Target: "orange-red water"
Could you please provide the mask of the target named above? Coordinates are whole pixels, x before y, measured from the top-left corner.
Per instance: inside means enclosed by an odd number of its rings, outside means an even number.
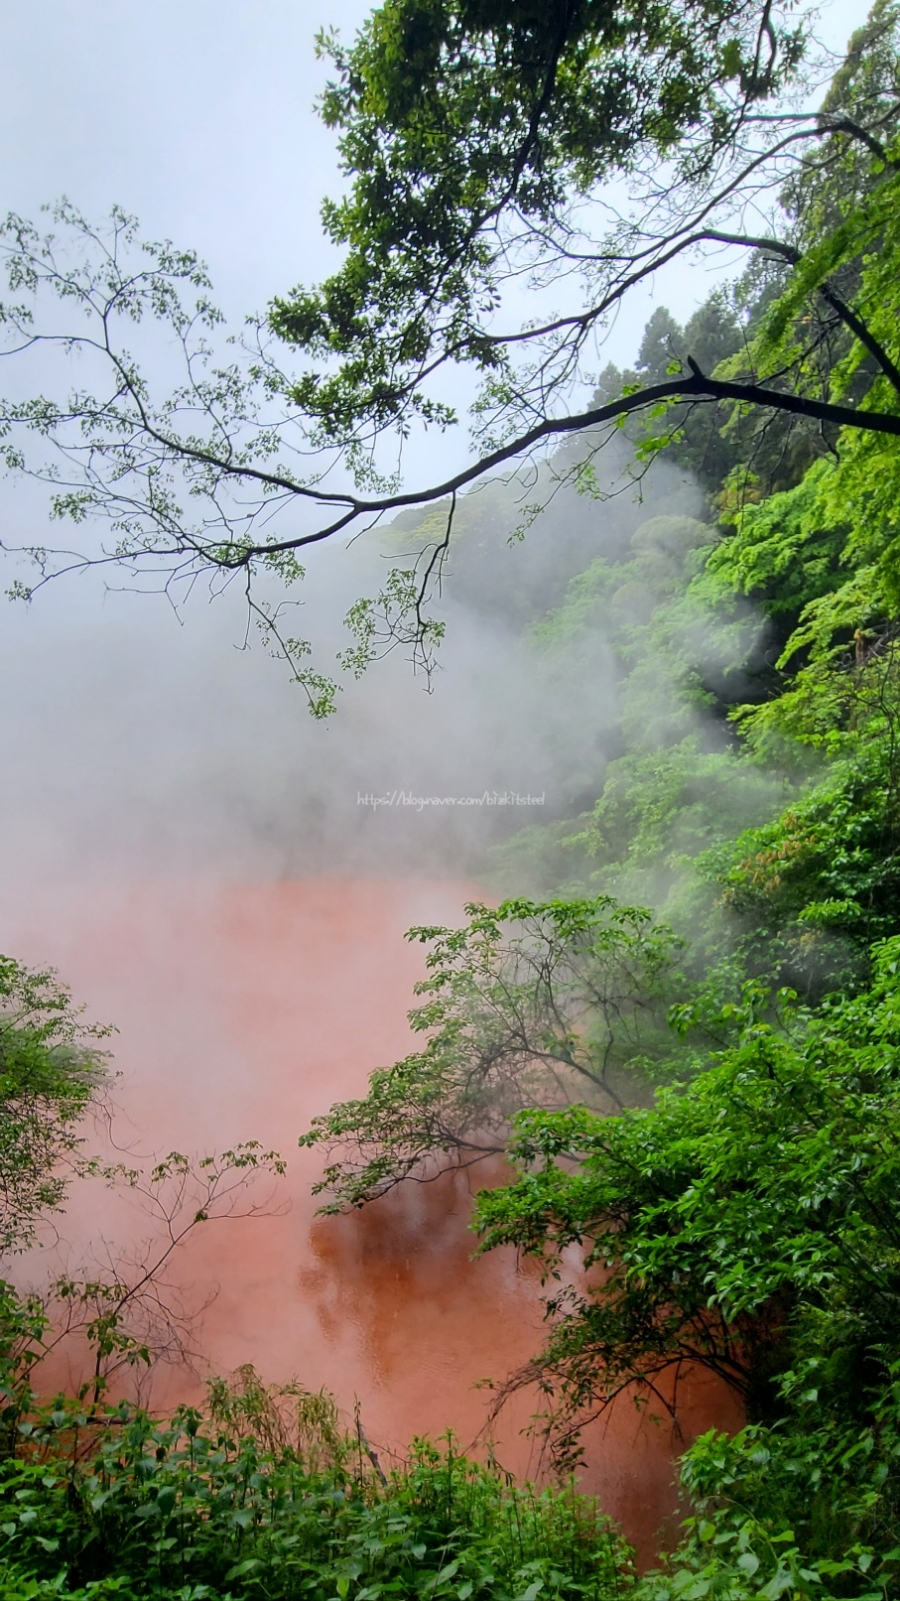
[[[266,1379],[328,1387],[348,1412],[358,1397],[370,1439],[400,1449],[413,1435],[453,1428],[467,1445],[483,1425],[486,1400],[477,1380],[502,1377],[537,1348],[541,1325],[540,1286],[507,1252],[473,1262],[467,1229],[468,1183],[462,1175],[433,1186],[410,1186],[353,1217],[318,1220],[309,1190],[321,1164],[316,1152],[298,1152],[295,1139],[333,1100],[363,1093],[368,1073],[409,1049],[406,1015],[423,963],[422,947],[405,944],[402,932],[414,922],[458,922],[469,888],[446,882],[333,880],[248,884],[187,881],[4,890],[0,903],[0,948],[33,965],[54,964],[93,1017],[117,1024],[117,1138],[139,1154],[220,1149],[252,1137],[281,1150],[291,1165],[279,1197],[291,1203],[282,1215],[204,1225],[186,1248],[177,1273],[201,1304],[215,1291],[198,1335],[211,1368],[224,1373],[250,1361]],[[595,1491],[646,1554],[675,1507],[672,1457],[685,1443],[624,1403],[588,1439],[585,1487]],[[73,1205],[63,1227],[75,1267],[88,1239],[97,1247],[143,1225],[106,1196],[93,1192]],[[497,1434],[498,1456],[519,1474],[536,1465],[521,1406],[504,1419]],[[682,1419],[686,1434],[736,1417],[720,1393],[695,1385]],[[153,1405],[194,1397],[197,1380],[171,1367],[154,1374]]]

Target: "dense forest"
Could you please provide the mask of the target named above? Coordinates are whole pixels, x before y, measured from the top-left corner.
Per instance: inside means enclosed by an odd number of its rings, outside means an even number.
[[[114,1373],[153,1359],[132,1285],[61,1285],[47,1304],[2,1285],[2,1588],[11,1597],[321,1598],[642,1596],[645,1601],[892,1597],[900,1574],[900,707],[898,222],[900,14],[878,0],[820,102],[822,150],[777,178],[769,221],[744,266],[681,325],[661,304],[649,320],[630,372],[606,366],[584,417],[536,468],[527,498],[546,507],[522,519],[523,482],[513,474],[476,493],[455,484],[391,525],[395,549],[419,543],[429,578],[452,529],[446,588],[511,618],[552,684],[603,670],[616,684],[613,726],[569,781],[570,812],[512,835],[484,865],[500,904],[471,904],[465,927],[411,929],[428,954],[412,1023],[420,1048],[373,1076],[367,1097],[332,1107],[300,1141],[324,1149],[323,1208],[364,1207],[408,1180],[504,1157],[507,1176],[475,1197],[473,1250],[511,1245],[540,1264],[547,1285],[545,1346],[525,1369],[508,1375],[493,1405],[524,1389],[536,1396],[548,1467],[547,1488],[512,1487],[499,1471],[420,1440],[405,1465],[386,1474],[360,1428],[344,1430],[328,1397],[266,1386],[252,1371],[210,1387],[208,1407],[164,1422],[110,1398]],[[528,410],[553,361],[520,389],[477,334],[474,304],[490,291],[466,216],[500,207],[496,176],[453,125],[444,129],[441,226],[414,140],[435,143],[398,64],[396,29],[415,12],[423,60],[440,29],[512,27],[502,5],[447,7],[409,1],[379,11],[325,105],[362,185],[331,220],[351,263],[321,294],[276,301],[272,323],[279,339],[346,359],[337,376],[309,379],[293,396],[359,459],[359,417],[436,416],[401,369],[433,359],[419,316],[429,260],[444,260],[442,349],[466,345],[490,375],[481,415]],[[0,969],[0,1234],[7,1259],[24,1250],[90,1164],[80,1140],[84,1109],[104,1093],[105,1055],[53,980],[7,961]],[[611,1406],[641,1405],[677,1418],[679,1381],[701,1368],[740,1399],[745,1427],[701,1435],[679,1462],[686,1514],[677,1548],[641,1577],[616,1532],[575,1488],[582,1429]],[[722,112],[698,90],[703,37],[740,56],[743,7],[652,8],[665,72],[659,105],[642,79],[622,113],[639,132],[604,157],[627,170],[640,137],[664,148]],[[566,164],[583,174],[627,90],[603,78],[592,122],[579,95],[607,9],[580,6],[572,58],[559,46],[558,114],[543,157],[520,162],[523,215],[538,214]],[[420,253],[399,262],[391,238],[361,287],[362,240],[377,201],[391,224],[373,137],[380,95],[404,97],[404,140],[387,141],[393,183],[402,154]],[[63,1308],[97,1358],[83,1392],[39,1405],[33,1376]],[[529,540],[543,518],[588,528],[594,554],[573,538],[530,586],[507,581],[492,530]],[[427,656],[440,641],[416,567],[395,584],[390,628]],[[190,1179],[203,1187],[190,1227],[275,1155],[245,1146]],[[773,61],[741,66],[746,108],[780,92],[768,8],[758,35]],[[506,97],[499,59],[473,54],[455,88],[484,111],[488,70]],[[355,671],[375,657],[381,624],[372,605],[356,612]],[[319,711],[333,689],[302,666],[303,642],[279,641]],[[663,468],[686,489],[649,518],[640,501]],[[118,490],[97,482],[61,509],[81,515]],[[241,567],[250,548],[219,532],[215,560]],[[496,163],[502,123],[488,108],[479,128]],[[386,303],[407,345],[384,357]],[[794,71],[801,46],[786,33],[778,60]],[[82,416],[94,474],[105,446]],[[627,56],[635,41],[624,22],[609,48]],[[294,551],[262,556],[283,576]],[[535,64],[509,47],[523,83]],[[47,434],[47,414],[16,419]]]

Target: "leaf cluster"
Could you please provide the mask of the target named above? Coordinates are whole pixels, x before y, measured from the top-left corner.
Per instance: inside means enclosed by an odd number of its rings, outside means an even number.
[[[433,1177],[448,1160],[465,1167],[503,1150],[512,1119],[526,1106],[562,1106],[575,1099],[610,1109],[645,1093],[654,1062],[671,1047],[664,1015],[674,988],[679,942],[644,909],[618,906],[607,895],[585,900],[507,900],[494,910],[476,902],[466,907],[468,922],[459,930],[427,926],[410,930],[406,938],[428,945],[427,976],[415,988],[427,1000],[408,1014],[412,1030],[428,1037],[423,1049],[372,1075],[366,1097],[337,1105],[314,1119],[300,1146],[324,1146],[329,1159],[314,1192],[331,1194],[324,1211],[362,1205],[410,1177]]]
[[[184,1407],[168,1425],[122,1407],[103,1418],[88,1459],[75,1465],[64,1439],[90,1422],[62,1405],[46,1419],[40,1444],[5,1465],[0,1481],[4,1574],[9,1591],[100,1596],[214,1598],[309,1597],[314,1601],[376,1601],[383,1596],[459,1601],[498,1596],[503,1601],[598,1601],[619,1592],[628,1571],[628,1554],[593,1504],[564,1489],[514,1488],[496,1468],[480,1466],[458,1454],[451,1438],[442,1450],[423,1440],[414,1443],[409,1460],[384,1475],[358,1424],[355,1433],[342,1428],[330,1398],[310,1395],[294,1384],[275,1391],[246,1368],[233,1384],[214,1382],[207,1416]]]
[[[91,1103],[98,1098],[107,1076],[107,1057],[99,1042],[112,1031],[83,1022],[66,989],[52,972],[31,971],[11,958],[0,956],[0,1256],[27,1248],[42,1220],[63,1204],[69,1179],[83,1142],[79,1127]]]
[[[344,198],[323,208],[325,229],[346,254],[340,270],[317,290],[298,289],[274,302],[271,323],[278,335],[324,363],[325,371],[309,371],[294,391],[299,404],[319,419],[327,436],[344,439],[361,423],[377,428],[415,416],[445,424],[453,418],[448,408],[429,396],[426,376],[447,357],[472,363],[502,385],[508,368],[507,348],[490,331],[508,261],[509,238],[523,225],[558,237],[573,194],[589,194],[615,170],[629,170],[641,157],[666,158],[691,134],[714,151],[733,129],[741,102],[765,97],[791,73],[800,51],[800,31],[769,6],[762,41],[758,8],[741,0],[703,0],[703,4],[646,4],[637,9],[580,0],[550,8],[501,0],[386,0],[347,49],[330,33],[319,40],[336,73],[322,99],[323,120],[340,131],[339,151],[352,183]]]
[[[869,1394],[879,1374],[879,1352],[894,1351],[900,1217],[897,1210],[900,946],[896,938],[875,947],[875,985],[855,999],[841,999],[814,1016],[793,1010],[790,992],[779,997],[780,1022],[765,1020],[766,991],[748,984],[742,1004],[728,1009],[741,1035],[685,1087],[659,1090],[654,1106],[600,1118],[586,1108],[520,1114],[508,1154],[520,1173],[515,1183],[479,1194],[475,1216],[484,1250],[506,1243],[539,1257],[560,1285],[549,1301],[550,1330],[544,1351],[512,1384],[541,1382],[557,1412],[550,1424],[565,1446],[583,1423],[625,1389],[644,1389],[662,1408],[674,1412],[680,1375],[697,1365],[714,1373],[740,1396],[752,1416],[770,1423],[792,1412],[785,1375],[816,1358],[827,1408],[844,1422],[868,1418]],[[563,1274],[563,1254],[574,1245],[582,1250],[586,1279]]]

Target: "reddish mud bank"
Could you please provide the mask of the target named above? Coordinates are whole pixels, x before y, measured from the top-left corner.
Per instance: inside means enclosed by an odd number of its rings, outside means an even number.
[[[251,1361],[265,1378],[328,1387],[348,1413],[358,1398],[371,1440],[398,1450],[414,1435],[453,1428],[465,1446],[478,1438],[488,1403],[478,1380],[497,1379],[528,1358],[540,1341],[540,1286],[507,1252],[472,1261],[466,1176],[457,1175],[428,1186],[410,1185],[351,1218],[317,1219],[310,1188],[321,1164],[315,1152],[297,1152],[296,1137],[334,1100],[362,1093],[369,1072],[410,1048],[405,1016],[424,963],[422,948],[405,944],[402,932],[416,922],[456,922],[470,889],[450,882],[311,881],[246,885],[185,882],[4,891],[0,902],[0,948],[33,965],[54,964],[93,1017],[118,1025],[115,1140],[136,1156],[219,1150],[254,1137],[289,1159],[289,1177],[272,1197],[274,1215],[203,1225],[183,1252],[177,1277],[203,1313],[196,1338],[212,1370],[226,1372]],[[737,1421],[720,1391],[698,1383],[681,1409],[682,1438],[621,1403],[588,1437],[584,1480],[647,1556],[675,1508],[671,1458],[700,1428]],[[75,1270],[89,1249],[103,1253],[147,1232],[146,1220],[103,1190],[77,1193],[62,1227],[61,1253]],[[524,1427],[529,1409],[524,1401],[504,1418],[494,1437],[500,1461],[522,1475],[538,1466]],[[182,1369],[161,1367],[154,1372],[149,1402],[159,1408],[196,1396],[200,1380]]]

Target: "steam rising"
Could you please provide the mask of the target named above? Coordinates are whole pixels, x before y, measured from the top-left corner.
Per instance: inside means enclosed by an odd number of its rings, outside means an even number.
[[[548,673],[527,627],[561,599],[567,580],[599,555],[619,556],[637,525],[662,512],[702,515],[700,496],[676,469],[658,463],[643,484],[641,500],[623,482],[618,440],[604,457],[612,498],[593,500],[545,479],[528,497],[548,502],[522,541],[510,543],[523,494],[491,484],[460,501],[459,528],[436,609],[448,626],[432,683],[414,674],[402,648],[371,667],[361,682],[346,679],[336,715],[323,726],[308,717],[304,695],[251,629],[245,650],[246,615],[237,586],[214,600],[196,590],[178,616],[164,597],[104,592],[94,574],[48,587],[29,605],[6,608],[0,654],[4,679],[4,781],[0,806],[4,871],[108,875],[181,871],[268,878],[340,873],[466,875],[478,869],[488,846],[522,827],[571,813],[599,792],[616,714],[613,666],[606,643],[597,638],[564,682]],[[423,541],[402,519],[349,547],[313,550],[288,628],[313,640],[316,664],[329,672],[345,638],[341,621],[352,601],[379,588],[391,560],[403,559]]]

